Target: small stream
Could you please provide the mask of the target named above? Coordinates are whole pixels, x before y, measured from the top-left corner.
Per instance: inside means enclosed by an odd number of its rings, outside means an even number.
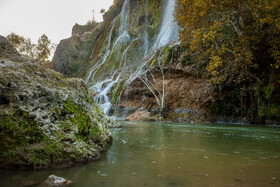
[[[26,171],[0,170],[0,186],[19,186],[22,181],[29,182],[27,181],[39,182],[44,181],[51,173],[72,180],[75,186],[81,187],[96,186],[100,187],[125,186],[168,186],[172,187],[177,186],[280,186],[280,127],[271,127],[242,125],[208,124],[188,124],[166,123],[152,123],[144,122],[142,123],[125,123],[122,129],[112,129],[112,133],[114,137],[114,142],[101,159],[95,162],[70,168],[62,169],[38,171]],[[45,186],[41,184],[37,186]]]

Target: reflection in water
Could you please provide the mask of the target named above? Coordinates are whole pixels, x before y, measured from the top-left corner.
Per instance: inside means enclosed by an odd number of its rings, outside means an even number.
[[[74,186],[175,186],[271,186],[280,185],[280,129],[275,127],[261,127],[222,125],[199,125],[189,124],[181,125],[173,123],[130,123],[125,125],[122,129],[113,129],[114,142],[102,159],[89,164],[65,169],[41,171],[22,171],[0,170],[0,186],[17,186],[22,181],[33,181],[37,182],[45,180],[49,174],[53,174],[64,177],[74,181]]]

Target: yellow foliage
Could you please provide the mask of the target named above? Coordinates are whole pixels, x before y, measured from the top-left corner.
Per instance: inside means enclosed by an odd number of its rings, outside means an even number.
[[[274,58],[274,62],[270,62],[271,67],[278,69],[280,66],[280,0],[178,0],[176,8],[176,16],[178,23],[181,28],[180,33],[180,37],[182,44],[186,43],[190,43],[190,50],[196,54],[196,61],[207,64],[207,69],[211,74],[215,82],[226,81],[224,75],[230,75],[224,72],[230,71],[231,75],[240,81],[252,75],[251,71],[258,67],[259,60],[256,58],[264,43],[264,47],[270,47],[268,51],[270,56]]]

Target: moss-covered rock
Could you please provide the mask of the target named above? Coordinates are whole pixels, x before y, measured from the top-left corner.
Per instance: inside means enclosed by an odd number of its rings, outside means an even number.
[[[118,122],[107,117],[94,102],[88,91],[87,87],[84,81],[80,79],[65,79],[62,74],[49,69],[45,69],[37,63],[21,57],[19,54],[12,50],[8,53],[6,49],[13,49],[11,45],[5,38],[0,36],[0,140],[1,144],[0,149],[0,167],[11,168],[28,168],[32,167],[37,168],[46,168],[71,165],[75,163],[81,163],[93,160],[100,156],[100,151],[105,149],[112,141],[112,137],[107,126],[119,125]]]

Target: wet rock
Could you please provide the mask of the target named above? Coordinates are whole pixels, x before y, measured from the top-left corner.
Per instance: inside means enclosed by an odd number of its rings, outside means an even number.
[[[72,184],[73,184],[73,182],[69,180],[65,179],[61,177],[56,176],[52,174],[53,175],[50,175],[46,181],[44,182],[50,186],[68,186]]]
[[[7,168],[39,168],[66,167],[78,163],[88,162],[97,159],[100,155],[100,151],[104,150],[113,141],[108,126],[117,126],[120,124],[114,119],[108,118],[95,103],[84,81],[80,79],[67,79],[61,74],[50,69],[43,68],[40,64],[30,60],[22,58],[13,48],[9,42],[0,37],[0,62],[0,81],[0,138],[1,142],[0,151],[0,167]]]

